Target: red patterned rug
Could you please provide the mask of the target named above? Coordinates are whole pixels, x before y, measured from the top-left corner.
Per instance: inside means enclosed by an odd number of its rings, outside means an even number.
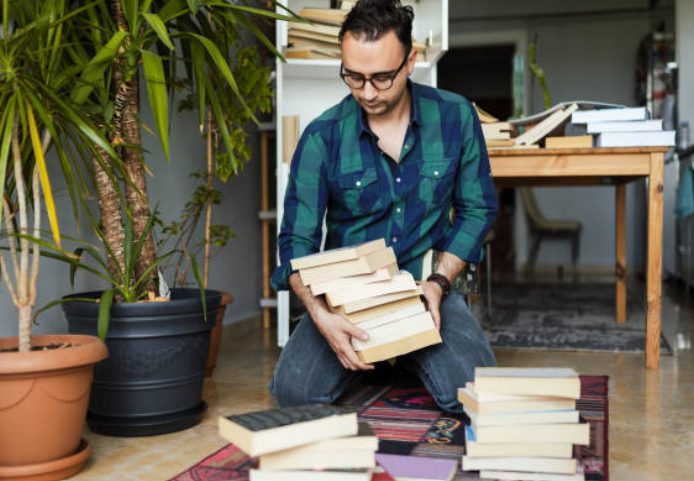
[[[379,438],[379,452],[386,453],[460,459],[465,450],[463,426],[469,422],[466,416],[442,412],[423,387],[384,387],[365,386],[342,399],[341,403],[362,406],[358,419],[368,422]],[[586,481],[608,481],[608,376],[581,376],[581,397],[576,403],[581,415],[591,426],[591,444],[587,446],[576,446],[576,456],[585,473]],[[247,481],[249,469],[255,466],[255,459],[247,456],[232,445],[227,445],[169,481],[225,481],[232,480]],[[476,473],[466,473],[459,471],[454,481],[479,479]]]

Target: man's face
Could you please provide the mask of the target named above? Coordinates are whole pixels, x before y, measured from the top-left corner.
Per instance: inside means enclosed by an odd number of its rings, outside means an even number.
[[[373,79],[374,82],[365,81],[363,88],[349,87],[356,100],[368,115],[383,115],[389,113],[399,104],[406,92],[407,78],[414,68],[415,52],[411,52],[406,56],[405,48],[400,42],[395,33],[392,29],[374,41],[366,41],[364,37],[354,36],[351,31],[346,33],[342,41],[342,51],[343,73],[357,79],[361,77]],[[373,83],[378,84],[392,75],[395,75],[392,86],[385,90],[380,90],[374,87]]]

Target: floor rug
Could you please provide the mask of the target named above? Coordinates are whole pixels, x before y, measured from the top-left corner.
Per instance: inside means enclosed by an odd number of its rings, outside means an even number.
[[[473,304],[473,312],[480,321],[493,346],[501,347],[631,352],[643,352],[645,344],[645,320],[643,307],[631,293],[627,297],[627,323],[620,325],[615,322],[615,284],[593,283],[584,284],[550,283],[499,283],[492,287],[492,314],[487,313],[483,302]],[[670,345],[661,335],[661,353],[665,355],[673,354]]]
[[[463,433],[464,427],[469,421],[465,415],[456,415],[440,411],[430,396],[423,387],[392,387],[366,386],[342,400],[343,403],[363,406],[359,414],[359,419],[369,422],[379,438],[379,452],[445,458],[460,459],[465,450]],[[591,425],[591,444],[587,446],[576,446],[575,454],[584,471],[587,481],[608,481],[608,376],[581,376],[581,397],[576,403],[581,415]],[[231,443],[169,481],[225,481],[232,480],[247,481],[249,469],[255,466],[255,459],[248,457]],[[476,473],[464,473],[459,469],[454,481],[474,480],[479,479]]]

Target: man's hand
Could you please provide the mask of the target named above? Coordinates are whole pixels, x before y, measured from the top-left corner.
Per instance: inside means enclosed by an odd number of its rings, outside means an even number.
[[[324,337],[337,356],[342,365],[347,369],[354,371],[361,370],[370,370],[374,369],[373,364],[367,364],[360,361],[351,343],[351,338],[354,337],[364,341],[368,339],[366,332],[358,328],[349,321],[340,315],[325,310],[314,315],[313,320],[316,326]]]
[[[435,325],[437,329],[440,329],[441,320],[440,313],[440,306],[443,294],[442,288],[435,282],[426,281],[422,281],[418,284],[421,286],[426,303]]]

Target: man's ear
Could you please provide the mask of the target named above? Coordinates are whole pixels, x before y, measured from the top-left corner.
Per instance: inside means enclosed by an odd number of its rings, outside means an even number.
[[[417,53],[413,47],[408,54],[407,65],[408,75],[412,73],[414,69],[416,60]]]

